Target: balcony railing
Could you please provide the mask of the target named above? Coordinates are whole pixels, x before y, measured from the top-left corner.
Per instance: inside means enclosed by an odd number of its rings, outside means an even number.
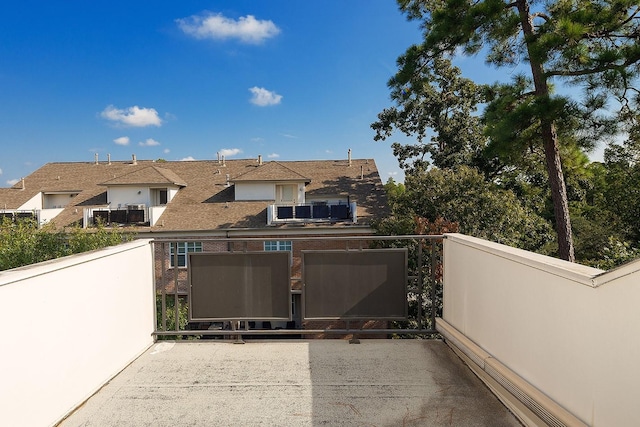
[[[0,218],[6,218],[13,222],[18,220],[27,218],[32,219],[37,219],[37,211],[33,210],[2,210],[0,213]]]
[[[85,222],[92,226],[101,223],[107,225],[117,224],[126,225],[149,225],[148,210],[143,204],[139,206],[128,206],[123,208],[111,209],[94,209],[89,212],[90,216],[88,216],[89,221]]]
[[[287,238],[292,244],[290,284],[294,314],[288,319],[237,317],[205,321],[193,320],[188,316],[190,305],[198,303],[190,300],[193,296],[191,279],[194,275],[190,265],[185,268],[174,268],[170,266],[180,265],[178,244],[195,240],[154,239],[156,257],[160,255],[162,259],[156,258],[157,328],[155,332],[156,336],[224,336],[305,335],[349,335],[353,334],[395,336],[436,334],[435,319],[442,314],[442,235],[415,235],[409,236],[364,236]],[[406,278],[406,292],[407,316],[402,320],[391,320],[380,317],[335,317],[329,322],[308,316],[308,302],[305,294],[308,290],[309,284],[304,282],[304,251],[343,253],[346,260],[350,254],[381,249],[407,249],[406,264],[397,274]],[[215,254],[244,254],[264,251],[265,238],[218,238],[214,239],[197,239],[202,249],[196,256],[208,253]],[[173,264],[169,261],[170,253],[174,256]],[[323,251],[311,250],[322,246]],[[353,285],[363,285],[356,280]]]
[[[274,204],[268,206],[267,213],[267,220],[268,224],[272,224],[292,222],[348,222],[357,223],[357,207],[355,202],[346,203],[335,203],[282,205]]]

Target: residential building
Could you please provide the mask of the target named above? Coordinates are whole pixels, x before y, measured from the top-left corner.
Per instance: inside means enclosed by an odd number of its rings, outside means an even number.
[[[374,159],[352,159],[350,149],[345,159],[304,161],[264,161],[260,155],[257,159],[227,160],[222,157],[204,161],[159,161],[138,160],[135,155],[128,161],[99,161],[97,155],[93,162],[63,162],[46,164],[10,188],[0,190],[0,215],[7,217],[31,216],[41,224],[52,223],[58,228],[76,226],[91,229],[100,223],[135,233],[139,237],[175,240],[165,245],[157,245],[156,264],[156,281],[158,288],[172,294],[176,291],[173,276],[178,270],[178,294],[187,295],[186,266],[189,252],[234,250],[221,242],[209,243],[197,239],[245,237],[271,238],[266,242],[251,243],[243,250],[287,250],[292,252],[292,277],[299,276],[301,250],[309,249],[330,249],[335,242],[316,240],[290,242],[290,237],[359,236],[372,234],[371,222],[388,214],[384,189]],[[300,284],[294,281],[293,288],[298,292]],[[294,291],[294,306],[299,298]]]

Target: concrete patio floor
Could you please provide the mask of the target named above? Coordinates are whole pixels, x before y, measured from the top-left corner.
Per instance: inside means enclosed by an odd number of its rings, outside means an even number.
[[[350,344],[345,340],[271,341],[250,342],[243,345],[211,340],[184,342],[160,342],[154,345],[59,425],[63,427],[90,426],[173,426],[521,426],[519,422],[485,386],[442,341],[398,340],[362,340],[361,344]]]

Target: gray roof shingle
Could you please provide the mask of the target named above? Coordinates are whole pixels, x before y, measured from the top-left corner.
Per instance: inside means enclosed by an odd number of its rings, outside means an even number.
[[[106,186],[121,185],[139,185],[143,184],[154,185],[172,185],[184,187],[187,184],[182,179],[171,170],[154,166],[149,166],[142,169],[135,170],[124,175],[113,178],[101,184]]]
[[[0,189],[0,209],[16,209],[41,192],[78,191],[79,193],[54,220],[55,225],[62,227],[82,221],[83,208],[104,207],[107,201],[106,185],[177,185],[181,187],[154,227],[138,227],[137,231],[178,232],[235,229],[254,229],[267,228],[266,217],[267,205],[274,201],[234,201],[234,185],[227,186],[227,174],[230,182],[269,180],[274,181],[305,181],[307,197],[320,197],[328,195],[346,195],[357,204],[358,225],[368,225],[372,219],[387,215],[387,204],[385,192],[374,161],[370,159],[339,160],[268,162],[258,166],[256,159],[226,160],[224,164],[216,160],[155,162],[151,161],[96,163],[87,162],[51,163],[45,165],[24,179],[24,190],[20,182],[11,188]]]

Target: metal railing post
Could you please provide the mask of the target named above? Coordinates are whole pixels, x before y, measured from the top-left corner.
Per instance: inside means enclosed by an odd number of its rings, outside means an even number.
[[[162,262],[161,285],[162,286],[161,293],[161,299],[162,323],[161,321],[162,330],[167,331],[166,301],[166,288],[167,280],[166,273],[167,268],[165,255],[167,250],[166,242],[162,242]]]
[[[179,307],[178,284],[179,267],[178,246],[178,242],[173,242],[172,245],[174,245],[174,313],[174,330],[179,332]]]
[[[436,271],[437,265],[436,252],[436,248],[435,241],[430,241],[431,255],[430,279],[431,287],[430,291],[431,304],[430,327],[433,330],[435,330],[435,326],[437,306],[436,302],[437,294]]]
[[[423,243],[423,239],[419,238],[417,242],[418,244],[418,258],[417,262],[418,274],[418,292],[417,301],[418,305],[417,310],[417,329],[422,331],[423,321],[423,284],[424,280],[423,273],[422,248]]]

